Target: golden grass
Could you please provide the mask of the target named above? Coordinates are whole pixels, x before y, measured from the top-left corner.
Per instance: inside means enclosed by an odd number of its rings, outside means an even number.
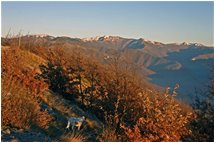
[[[88,137],[82,134],[81,131],[79,132],[73,132],[69,134],[65,134],[60,137],[57,141],[70,142],[86,142],[88,139]]]

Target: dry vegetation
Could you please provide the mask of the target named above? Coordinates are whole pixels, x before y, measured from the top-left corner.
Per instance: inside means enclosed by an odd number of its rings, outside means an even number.
[[[41,112],[40,109],[39,101],[38,96],[48,87],[45,83],[38,80],[34,79],[35,74],[35,70],[30,70],[23,65],[25,63],[21,60],[23,57],[21,49],[7,49],[2,51],[2,107],[2,122],[3,126],[8,125],[19,128],[30,128],[32,123],[44,128],[49,124],[52,119],[52,117],[48,115],[47,111]]]
[[[56,141],[58,142],[87,142],[87,136],[83,136],[85,135],[80,132],[73,132],[69,134],[65,134],[61,136],[59,140]]]
[[[18,48],[12,46],[17,39],[3,44],[10,45],[10,49],[2,49],[2,70],[1,74],[2,80],[2,126],[7,126],[19,128],[29,129],[32,125],[36,125],[42,128],[47,128],[53,121],[53,117],[46,111],[41,111],[40,103],[46,90],[51,90],[54,94],[59,95],[68,100],[82,109],[94,115],[103,123],[103,130],[93,130],[96,134],[96,140],[102,142],[106,141],[111,142],[119,141],[148,142],[158,142],[162,141],[166,142],[189,141],[213,141],[213,135],[213,119],[213,85],[211,89],[208,101],[198,101],[196,111],[186,110],[182,110],[183,106],[175,100],[177,85],[171,95],[167,90],[164,94],[154,90],[146,84],[130,69],[128,64],[124,64],[124,62],[116,57],[111,60],[110,64],[102,65],[95,59],[91,59],[77,52],[67,53],[61,48],[57,47],[49,49],[45,48],[45,44],[35,44],[32,41],[26,42]],[[60,136],[62,141],[71,141],[82,142],[87,141],[87,137],[82,134],[71,133]],[[87,129],[83,131],[87,135]],[[60,104],[54,108],[59,108]],[[209,129],[206,133],[205,129]]]

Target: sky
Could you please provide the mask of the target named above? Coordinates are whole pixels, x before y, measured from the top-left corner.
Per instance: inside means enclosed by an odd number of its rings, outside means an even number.
[[[107,35],[118,36],[129,38],[142,38],[154,41],[157,41],[165,43],[179,43],[184,42],[195,43],[199,43],[210,46],[214,46],[214,39],[213,35],[214,31],[214,2],[2,2],[2,12],[1,16],[2,22],[2,36],[6,36],[9,30],[11,34],[17,34],[20,30],[22,34],[48,34],[54,36],[65,36],[83,38]]]

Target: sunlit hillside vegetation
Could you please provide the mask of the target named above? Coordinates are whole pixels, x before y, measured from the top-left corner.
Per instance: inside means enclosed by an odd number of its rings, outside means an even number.
[[[2,110],[2,130],[9,129],[10,133],[4,133],[1,139],[6,140],[6,136],[14,133],[15,130],[24,133],[30,131],[43,134],[47,137],[47,141],[74,141],[81,142],[85,141],[116,142],[122,141],[139,142],[152,142],[207,141],[212,142],[214,139],[214,107],[213,102],[214,90],[213,83],[206,94],[202,94],[204,99],[198,98],[192,107],[176,100],[178,85],[172,90],[167,89],[164,92],[157,89],[140,76],[125,60],[119,58],[115,55],[107,64],[103,64],[98,60],[82,52],[77,47],[72,51],[63,48],[63,43],[49,46],[45,41],[23,40],[21,42],[19,38],[2,39],[2,61],[1,74],[2,82],[1,86]],[[84,115],[87,119],[80,131],[66,131],[67,117]]]

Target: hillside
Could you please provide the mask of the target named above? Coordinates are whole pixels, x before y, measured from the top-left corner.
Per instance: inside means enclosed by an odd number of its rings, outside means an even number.
[[[178,43],[166,44],[162,43],[143,39],[134,39],[124,38],[116,36],[105,36],[90,38],[81,39],[77,38],[63,37],[54,37],[47,35],[43,36],[36,35],[24,36],[23,35],[22,40],[24,45],[26,41],[30,41],[30,43],[35,44],[40,44],[52,48],[60,46],[65,49],[68,53],[77,50],[90,58],[96,58],[100,63],[104,64],[108,64],[111,62],[111,58],[115,56],[122,60],[126,60],[130,67],[134,68],[138,73],[141,76],[154,85],[164,88],[168,87],[173,88],[176,84],[180,84],[181,88],[177,91],[181,94],[177,97],[184,101],[191,103],[191,97],[193,97],[196,87],[200,91],[207,87],[211,73],[209,68],[212,64],[214,59],[212,54],[214,53],[214,48],[195,43],[185,43],[176,44]]]
[[[164,66],[159,67],[172,71],[181,70],[185,65],[186,59],[203,53],[203,58],[208,50],[213,50],[207,47],[192,47],[178,45],[172,48],[173,52],[167,50],[169,45],[148,41],[141,39],[139,41],[117,37],[107,37],[91,39],[72,39],[67,37],[35,36],[22,36],[20,46],[18,46],[18,38],[2,39],[2,73],[1,71],[2,83],[2,141],[71,141],[98,141],[102,142],[107,141],[111,142],[122,141],[138,142],[139,141],[163,141],[167,142],[176,141],[189,141],[199,138],[196,130],[192,127],[196,114],[191,106],[177,100],[179,85],[175,85],[173,90],[168,88],[164,91],[156,85],[151,84],[148,79],[149,75],[154,75],[154,67],[164,64]],[[66,130],[67,121],[69,117],[81,117],[83,116],[87,117],[80,130]],[[170,54],[181,53],[186,57],[181,60],[180,54],[171,56]],[[191,51],[191,55],[186,53],[185,50],[194,50],[197,49],[197,53]],[[161,52],[154,51],[155,48],[160,49]],[[199,67],[191,65],[192,68]],[[160,45],[160,47],[155,47],[155,45]]]
[[[23,141],[50,141],[58,139],[64,134],[66,134],[65,128],[67,124],[67,117],[74,116],[86,116],[88,125],[84,127],[84,131],[88,130],[87,131],[92,134],[96,135],[92,129],[101,129],[101,122],[93,115],[89,113],[85,112],[80,108],[74,104],[72,104],[64,99],[59,95],[38,85],[41,85],[34,79],[34,75],[40,72],[39,65],[43,64],[47,64],[47,61],[41,57],[31,52],[23,50],[17,49],[13,49],[10,47],[4,48],[6,47],[2,46],[2,54],[3,58],[2,67],[3,72],[2,75],[2,111],[3,119],[10,119],[6,121],[3,121],[2,130],[2,141],[10,141],[14,140]],[[23,116],[27,113],[38,113],[38,119],[39,123],[45,123],[40,126],[32,126],[29,131],[28,125],[22,123],[28,120],[19,120],[22,119],[26,119],[23,117],[30,117],[28,116]],[[30,107],[27,105],[33,105],[35,110],[27,109],[26,110],[36,112],[22,112],[25,110],[19,110],[22,108],[11,108],[12,103],[14,103],[15,107],[21,107],[22,102],[25,107]],[[24,118],[17,118],[11,122],[10,118],[6,118],[12,115],[7,111],[13,111]],[[16,126],[11,128],[4,124],[9,122],[13,126]],[[32,82],[31,86],[27,87],[27,80]],[[11,99],[9,94],[12,94],[15,100]],[[36,92],[34,92],[33,87],[36,87]],[[13,124],[16,120],[18,122],[15,125]],[[38,90],[43,92],[39,94]],[[26,100],[27,95],[29,98]],[[7,71],[8,68],[11,71]],[[25,90],[29,88],[29,91]],[[33,96],[37,94],[37,97]]]

